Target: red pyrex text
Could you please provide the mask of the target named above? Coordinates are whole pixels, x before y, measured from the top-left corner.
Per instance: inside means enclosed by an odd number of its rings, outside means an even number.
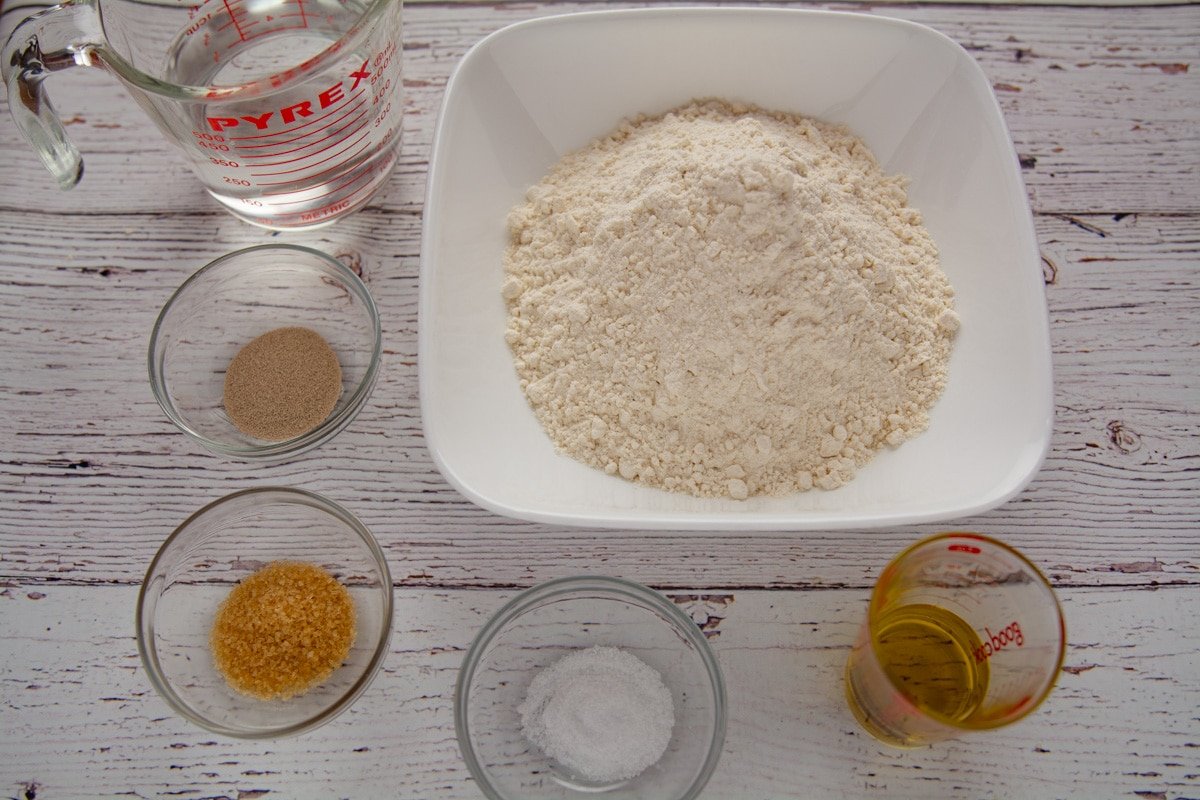
[[[250,126],[261,131],[267,130],[272,120],[278,116],[280,124],[286,125],[291,124],[302,118],[312,116],[316,111],[329,108],[345,100],[348,95],[353,93],[363,81],[373,74],[367,71],[368,61],[364,61],[358,70],[351,72],[348,79],[351,83],[348,89],[343,88],[347,81],[343,80],[319,93],[315,100],[306,100],[258,115],[241,115],[237,117],[207,117],[208,126],[217,133],[239,126]]]

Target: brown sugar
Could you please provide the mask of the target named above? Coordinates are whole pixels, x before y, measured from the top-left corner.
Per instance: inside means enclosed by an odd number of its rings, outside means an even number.
[[[347,656],[355,638],[355,608],[349,592],[325,570],[307,563],[279,561],[267,565],[238,584],[218,609],[209,640],[217,667],[233,689],[264,700],[285,699],[304,693],[329,677]]]
[[[322,336],[314,331],[301,327],[283,327],[262,334],[243,347],[232,360],[226,373],[224,385],[224,406],[229,417],[238,429],[250,436],[267,441],[282,441],[307,433],[321,424],[333,410],[341,393],[341,371],[336,354]]]

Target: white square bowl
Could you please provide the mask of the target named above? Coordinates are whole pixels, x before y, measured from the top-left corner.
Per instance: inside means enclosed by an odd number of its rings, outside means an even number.
[[[486,37],[463,58],[448,84],[431,156],[422,242],[419,343],[421,405],[428,447],[445,478],[471,501],[500,514],[536,521],[587,526],[669,529],[790,530],[882,526],[954,518],[993,508],[1019,492],[1035,474],[1048,448],[1052,420],[1050,349],[1041,269],[1028,203],[1006,127],[985,75],[968,53],[942,34],[913,23],[868,15],[783,9],[675,8],[570,14],[518,23]],[[507,214],[564,154],[584,146],[636,113],[656,114],[700,97],[717,97],[846,124],[869,145],[886,171],[910,177],[909,203],[920,210],[941,254],[963,324],[952,353],[947,390],[933,410],[928,430],[896,449],[883,451],[838,490],[736,501],[679,495],[625,481],[558,454],[520,390],[504,334],[508,312],[501,297]]]

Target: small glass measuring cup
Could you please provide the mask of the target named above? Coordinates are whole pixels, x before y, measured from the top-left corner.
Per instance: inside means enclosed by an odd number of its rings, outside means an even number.
[[[978,534],[955,532],[930,537],[904,550],[884,569],[873,591],[866,621],[852,650],[846,669],[846,694],[852,712],[868,731],[889,745],[916,747],[952,737],[965,731],[1002,727],[1028,715],[1047,697],[1059,673],[1065,650],[1065,624],[1055,593],[1039,570],[1021,554],[1001,542]]]
[[[15,123],[63,189],[73,187],[82,175],[82,160],[49,102],[43,82],[49,73],[77,66],[100,67],[114,74],[169,141],[177,145],[206,189],[233,214],[249,222],[273,229],[300,229],[322,225],[363,206],[385,182],[397,160],[402,102],[400,72],[401,0],[210,0],[190,4],[183,0],[69,0],[22,21],[4,44],[1,66]]]

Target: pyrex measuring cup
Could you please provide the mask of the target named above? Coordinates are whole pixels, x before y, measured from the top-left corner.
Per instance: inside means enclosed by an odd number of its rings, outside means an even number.
[[[22,21],[4,45],[1,65],[15,122],[63,189],[74,187],[82,174],[82,160],[48,101],[43,83],[48,73],[76,66],[100,67],[115,75],[168,139],[177,145],[206,189],[238,218],[277,230],[318,226],[359,208],[383,185],[396,161],[402,103],[400,73],[401,0],[211,0],[190,4],[183,0],[71,0]]]
[[[968,731],[992,729],[1015,722],[1032,712],[1048,695],[1058,675],[1065,649],[1065,627],[1061,609],[1052,588],[1038,569],[1021,554],[999,541],[977,534],[957,532],[938,535],[922,541],[902,552],[885,568],[874,588],[866,620],[846,666],[846,690],[851,710],[867,730],[888,744],[904,747],[920,746]]]

